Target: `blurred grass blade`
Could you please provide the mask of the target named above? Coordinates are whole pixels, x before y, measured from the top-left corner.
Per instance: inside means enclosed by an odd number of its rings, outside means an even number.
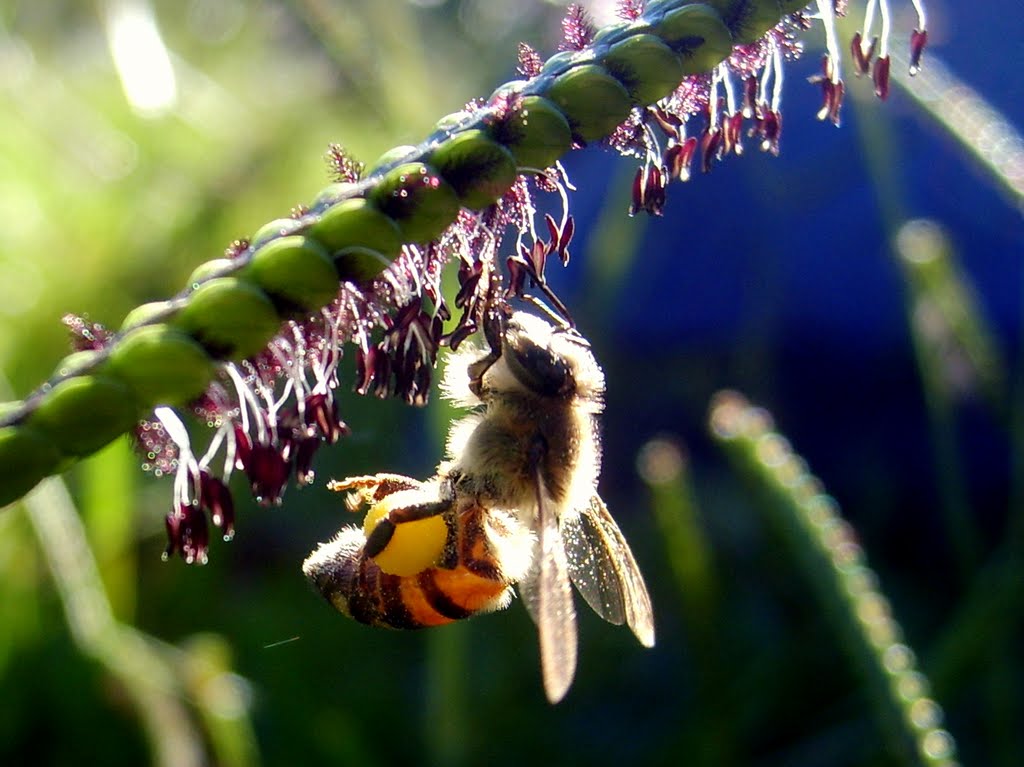
[[[709,638],[695,634],[706,634],[715,623],[718,599],[718,582],[712,564],[712,554],[698,518],[696,501],[688,475],[686,458],[679,444],[664,438],[656,438],[644,445],[637,459],[638,470],[649,491],[651,507],[655,516],[687,622],[697,641],[702,643]]]
[[[183,646],[183,653],[177,665],[184,680],[188,699],[194,702],[209,739],[215,762],[219,767],[242,767],[259,764],[256,739],[248,714],[252,696],[249,682],[232,671],[233,658],[230,645],[223,637],[213,634],[202,634],[190,638]]]
[[[917,668],[912,650],[902,641],[900,628],[892,616],[889,601],[878,591],[876,575],[870,570],[852,529],[842,518],[835,503],[784,438],[774,430],[769,415],[732,391],[717,394],[710,412],[710,431],[735,465],[764,497],[763,509],[770,524],[785,543],[837,633],[838,643],[848,649],[865,680],[880,727],[892,742],[903,764],[948,767],[957,764],[953,737],[941,727],[942,711],[929,694],[927,681]]]
[[[62,479],[50,477],[22,500],[58,590],[70,634],[81,651],[101,664],[121,684],[137,710],[152,749],[153,763],[159,767],[202,767],[210,762],[204,748],[205,738],[189,714],[185,700],[192,700],[206,724],[216,763],[232,767],[258,764],[254,735],[248,720],[248,698],[239,693],[246,688],[239,677],[206,674],[223,683],[217,686],[195,684],[196,674],[187,674],[190,656],[116,620],[80,515]],[[10,396],[6,381],[0,376],[0,397]]]
[[[79,517],[61,479],[48,478],[25,498],[24,502],[55,581],[72,636],[81,650],[98,661],[121,682],[139,713],[153,751],[154,763],[162,767],[201,767],[205,762],[201,735],[191,722],[182,698],[180,685],[171,666],[147,636],[115,622]]]
[[[979,558],[978,533],[971,516],[956,425],[955,401],[977,389],[999,419],[1006,419],[1006,379],[1005,366],[967,280],[954,262],[948,237],[936,223],[918,219],[902,226],[896,235],[894,244],[908,284],[908,315],[915,354],[922,381],[931,429],[941,504],[948,536],[962,575],[972,572]]]
[[[733,708],[730,662],[722,648],[720,608],[721,586],[714,562],[713,551],[702,526],[697,503],[688,469],[688,458],[682,446],[670,438],[659,437],[646,442],[637,458],[637,469],[648,490],[650,503],[673,577],[676,595],[682,608],[682,619],[692,646],[693,658],[691,664],[695,678],[695,699],[701,702],[681,731],[680,747],[688,749],[693,767],[733,764],[737,760],[738,742],[734,736],[735,722],[721,713]]]
[[[908,72],[907,60],[897,52],[893,53],[892,77],[908,97],[914,100],[920,108],[940,125],[972,155],[999,185],[1019,210],[1024,203],[1024,138],[1012,122],[1005,117],[972,88],[953,74],[933,51],[929,51],[927,63],[912,79]]]
[[[138,462],[127,439],[121,439],[114,442],[81,465],[77,474],[81,479],[80,510],[87,532],[88,538],[113,615],[121,622],[131,622],[136,602],[137,564],[135,545],[137,484]]]
[[[975,293],[966,275],[959,269],[948,235],[936,222],[922,219],[908,222],[899,229],[894,242],[910,288],[913,329],[926,372],[935,378],[932,384],[943,387],[941,392],[947,399],[970,393],[975,387],[997,415],[1004,416],[1006,408],[1006,367]]]
[[[423,724],[426,730],[425,737],[431,764],[437,767],[457,767],[466,763],[471,746],[468,742],[466,681],[468,671],[465,658],[468,651],[467,630],[465,623],[457,623],[432,631],[427,637],[426,702]]]

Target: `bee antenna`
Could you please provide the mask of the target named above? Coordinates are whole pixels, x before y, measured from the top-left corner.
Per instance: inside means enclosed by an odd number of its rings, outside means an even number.
[[[523,295],[522,298],[527,301],[540,310],[559,327],[564,330],[575,330],[575,324],[567,308],[552,292],[546,290],[546,294],[552,299],[555,304],[554,310],[543,301],[535,296],[529,295]]]

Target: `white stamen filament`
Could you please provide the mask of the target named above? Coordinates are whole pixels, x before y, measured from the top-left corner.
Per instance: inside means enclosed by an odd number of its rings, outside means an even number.
[[[918,29],[922,32],[926,30],[926,13],[924,5],[921,0],[912,0],[912,2],[918,17]]]
[[[819,11],[819,16],[824,28],[826,40],[826,46],[830,63],[826,75],[833,84],[840,82],[841,62],[841,57],[832,0],[816,0]]]
[[[560,179],[556,184],[557,190],[561,199],[562,211],[560,227],[560,231],[564,230],[568,220],[570,205],[568,197],[568,191],[575,191],[575,187],[572,184],[564,167],[560,161],[556,161],[555,167]]]
[[[648,121],[643,121],[641,126],[646,138],[646,152],[645,165],[652,163],[660,163],[660,159],[662,155],[662,149],[659,138]]]
[[[310,393],[326,393],[327,388],[334,379],[340,357],[341,342],[336,321],[332,322],[327,307],[320,311],[327,336],[315,360],[311,360],[311,366],[316,382]],[[341,305],[339,301],[335,315],[341,314]]]
[[[532,240],[536,242],[538,238],[535,226],[536,210],[533,204],[532,195],[527,195],[525,204],[523,206],[522,217],[517,228],[516,254],[523,249],[523,241],[526,234],[529,234]]]
[[[221,445],[225,440],[227,434],[231,432],[231,428],[229,422],[223,421],[214,434],[206,451],[199,461],[199,467],[202,469],[208,466],[212,461]],[[230,476],[230,472],[226,468],[225,473],[225,480]]]
[[[727,67],[723,63],[722,68],[722,81],[726,97],[726,107],[728,115],[734,115],[737,111],[734,85],[731,78]]]
[[[880,38],[879,58],[885,59],[888,55],[888,47],[891,30],[891,18],[890,11],[887,0],[880,0],[881,32]]]
[[[239,411],[242,429],[247,434],[251,433],[252,423],[250,425],[249,408],[251,408],[257,431],[257,442],[266,442],[267,430],[266,425],[261,417],[257,417],[263,408],[257,400],[254,393],[248,383],[244,380],[235,364],[226,364],[224,368],[235,387],[239,405]]]
[[[874,18],[878,0],[869,0],[866,6],[862,32],[863,37],[860,44],[861,52],[865,57],[868,53],[872,36],[872,30],[874,23]]]
[[[190,493],[190,479],[198,476],[198,466],[191,450],[190,439],[188,432],[183,422],[174,410],[165,406],[154,409],[154,415],[164,428],[168,436],[174,443],[178,451],[178,460],[174,483],[174,497],[176,505],[192,503],[192,499],[197,496],[195,489]]]
[[[711,82],[709,88],[709,98],[708,102],[709,116],[709,130],[714,130],[718,124],[718,85],[721,78],[724,65],[718,65],[711,71]]]
[[[772,58],[774,65],[774,72],[775,80],[771,104],[773,111],[780,112],[783,91],[784,75],[784,70],[782,52],[779,46],[773,43],[772,50]]]
[[[777,47],[773,42],[770,56],[766,58],[759,80],[757,99],[758,103],[768,103],[768,87],[773,75],[777,72],[781,74],[781,67]]]
[[[358,338],[357,339],[362,350],[366,353],[369,351],[369,339],[365,325],[357,319],[359,316],[358,309],[353,296],[349,295],[348,300],[352,316],[352,320],[355,324]],[[339,313],[339,321],[342,316]]]

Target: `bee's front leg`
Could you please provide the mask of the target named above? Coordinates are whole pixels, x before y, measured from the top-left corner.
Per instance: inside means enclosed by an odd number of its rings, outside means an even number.
[[[469,385],[470,391],[478,397],[482,397],[483,377],[494,363],[501,357],[507,320],[507,313],[500,309],[489,311],[483,322],[483,331],[489,347],[489,352],[483,357],[468,365]]]
[[[423,483],[418,480],[402,475],[390,473],[379,473],[381,474],[350,477],[343,480],[332,480],[327,483],[327,488],[332,491],[339,492],[351,491],[365,497],[367,501],[378,501],[387,496],[402,490],[420,489]]]

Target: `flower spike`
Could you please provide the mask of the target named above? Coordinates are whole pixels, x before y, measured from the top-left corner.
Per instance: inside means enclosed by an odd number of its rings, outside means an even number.
[[[491,323],[510,300],[526,300],[572,324],[570,314],[545,277],[552,256],[567,264],[575,225],[570,210],[571,183],[559,159],[572,148],[595,144],[613,148],[637,162],[629,214],[663,215],[670,180],[689,180],[697,153],[702,171],[744,150],[746,138],[773,155],[781,150],[783,70],[803,52],[801,38],[816,20],[824,27],[826,47],[820,75],[812,79],[823,91],[819,118],[838,124],[845,90],[834,20],[848,9],[838,0],[816,0],[813,17],[801,0],[708,0],[618,0],[618,21],[596,30],[578,4],[566,10],[561,50],[546,60],[525,43],[519,48],[519,78],[441,119],[420,145],[397,147],[368,168],[336,144],[326,152],[332,181],[310,200],[229,245],[223,255],[197,267],[178,296],[136,308],[115,331],[69,316],[74,352],[59,363],[52,378],[23,401],[0,408],[0,505],[13,501],[39,481],[126,432],[134,432],[145,469],[175,478],[166,551],[190,562],[206,561],[210,523],[230,538],[236,519],[229,478],[241,470],[258,502],[279,505],[288,483],[309,484],[320,445],[335,445],[347,432],[338,406],[342,389],[424,405],[441,345],[455,347]],[[864,24],[849,52],[855,72],[870,75],[879,98],[889,93],[890,0],[866,0]],[[919,20],[910,38],[911,73],[917,71],[928,38],[922,0],[911,0]],[[450,307],[441,289],[442,271],[453,260],[458,265],[458,292]],[[355,355],[355,380],[340,381],[338,363],[350,345]],[[209,428],[191,433],[182,420],[189,414]]]

